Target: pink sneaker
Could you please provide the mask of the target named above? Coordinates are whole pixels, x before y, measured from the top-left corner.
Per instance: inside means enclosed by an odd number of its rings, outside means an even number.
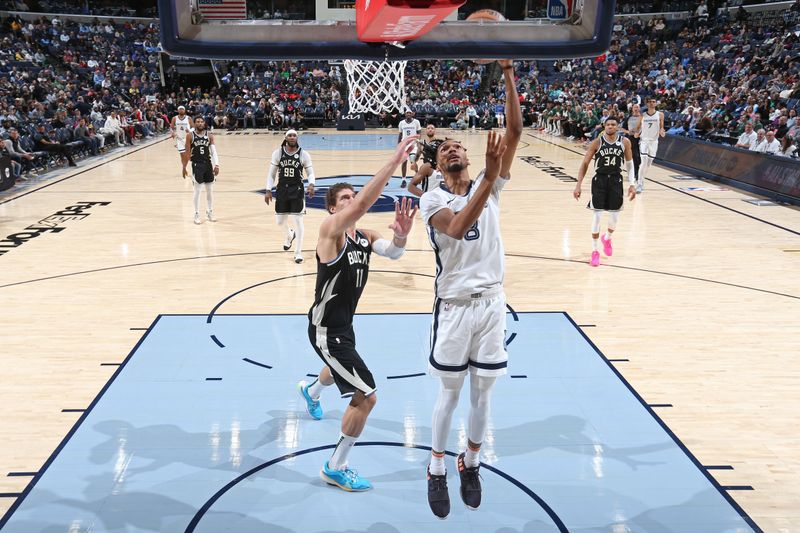
[[[598,251],[593,251],[591,256],[590,265],[594,267],[599,266],[600,262],[600,256]]]
[[[604,250],[605,255],[608,257],[612,256],[613,252],[612,243],[610,238],[608,239],[605,238],[605,235],[601,235],[600,239],[602,244],[603,244]]]

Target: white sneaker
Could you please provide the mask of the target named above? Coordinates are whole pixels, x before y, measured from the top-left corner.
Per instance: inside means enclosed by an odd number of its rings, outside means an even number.
[[[283,246],[283,250],[286,251],[290,250],[292,244],[296,236],[294,230],[290,229]]]
[[[194,223],[199,225],[200,224],[202,223],[199,213],[196,212],[194,215]]]
[[[304,259],[303,259],[302,255],[296,255],[294,259],[295,263],[299,264],[303,263]]]
[[[206,214],[207,216],[208,221],[212,222],[216,222],[217,220],[214,216],[212,210],[208,210]]]

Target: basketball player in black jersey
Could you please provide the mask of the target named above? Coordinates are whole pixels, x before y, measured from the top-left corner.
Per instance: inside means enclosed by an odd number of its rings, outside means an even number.
[[[308,179],[307,196],[312,199],[314,192],[315,178],[310,154],[299,146],[297,130],[291,129],[286,132],[283,142],[280,147],[273,152],[270,168],[267,179],[265,201],[268,206],[272,199],[272,187],[276,187],[277,198],[275,202],[276,220],[280,228],[286,225],[287,229],[283,246],[284,251],[290,250],[293,241],[297,239],[295,258],[296,263],[303,263],[302,250],[304,231],[303,215],[305,211],[303,175]],[[286,222],[290,217],[294,229]]]
[[[356,224],[381,195],[386,183],[401,162],[406,159],[417,141],[417,136],[410,136],[400,142],[391,160],[356,194],[352,186],[346,183],[335,184],[326,194],[326,207],[330,214],[321,224],[316,250],[317,274],[314,304],[309,311],[309,338],[314,349],[325,364],[317,379],[310,384],[299,382],[298,387],[312,418],[319,419],[323,416],[319,401],[321,389],[335,382],[343,397],[350,397],[350,402],[342,418],[340,439],[331,457],[324,465],[320,475],[324,481],[348,491],[366,491],[373,486],[347,466],[347,456],[363,429],[369,414],[376,402],[374,378],[356,349],[352,323],[358,302],[368,278],[371,252],[397,260],[402,254],[417,211],[409,198],[396,205],[395,222],[389,226],[395,234],[391,240],[383,239],[377,231],[356,228]]]
[[[581,195],[581,186],[590,163],[593,158],[596,166],[596,173],[592,181],[592,197],[587,207],[593,210],[592,239],[594,245],[589,265],[597,267],[600,263],[598,239],[602,240],[605,256],[611,256],[613,252],[611,237],[616,227],[624,201],[622,171],[624,163],[627,170],[629,184],[628,193],[630,201],[636,197],[636,178],[632,156],[631,142],[618,132],[618,122],[614,116],[609,116],[604,123],[604,133],[591,143],[580,166],[577,183],[573,193],[574,199],[579,200]],[[605,210],[610,214],[606,233],[601,239],[600,234],[601,215]]]
[[[194,122],[194,131],[186,132],[185,150],[181,155],[183,167],[182,175],[185,179],[188,175],[186,166],[190,159],[192,163],[193,182],[194,190],[193,199],[194,211],[194,224],[202,224],[199,212],[199,200],[201,188],[205,185],[206,190],[207,208],[206,215],[208,220],[212,222],[216,221],[213,214],[213,195],[212,188],[215,178],[219,172],[219,163],[213,135],[205,130],[205,120],[201,117],[197,117]]]

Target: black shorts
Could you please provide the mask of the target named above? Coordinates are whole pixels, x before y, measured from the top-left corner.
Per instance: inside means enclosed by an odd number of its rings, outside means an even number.
[[[593,177],[591,187],[592,197],[587,207],[594,210],[615,211],[621,210],[623,205],[623,179],[622,174],[598,174]]]
[[[309,322],[308,334],[309,339],[317,354],[329,368],[342,397],[350,397],[358,390],[367,395],[375,393],[375,382],[372,374],[356,350],[354,332],[352,326],[341,328],[318,328]]]
[[[203,165],[196,165],[192,165],[193,176],[195,181],[200,184],[205,183],[212,183],[215,177],[211,166]]]
[[[303,182],[284,185],[279,183],[276,189],[276,195],[275,206],[276,214],[301,214],[305,211],[304,190]]]

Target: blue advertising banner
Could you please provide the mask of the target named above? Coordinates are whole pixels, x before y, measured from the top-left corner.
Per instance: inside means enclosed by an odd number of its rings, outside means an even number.
[[[658,164],[684,172],[692,172],[696,174],[786,202],[800,205],[800,161],[782,157],[763,154],[679,136],[670,135],[660,139],[657,157]]]

